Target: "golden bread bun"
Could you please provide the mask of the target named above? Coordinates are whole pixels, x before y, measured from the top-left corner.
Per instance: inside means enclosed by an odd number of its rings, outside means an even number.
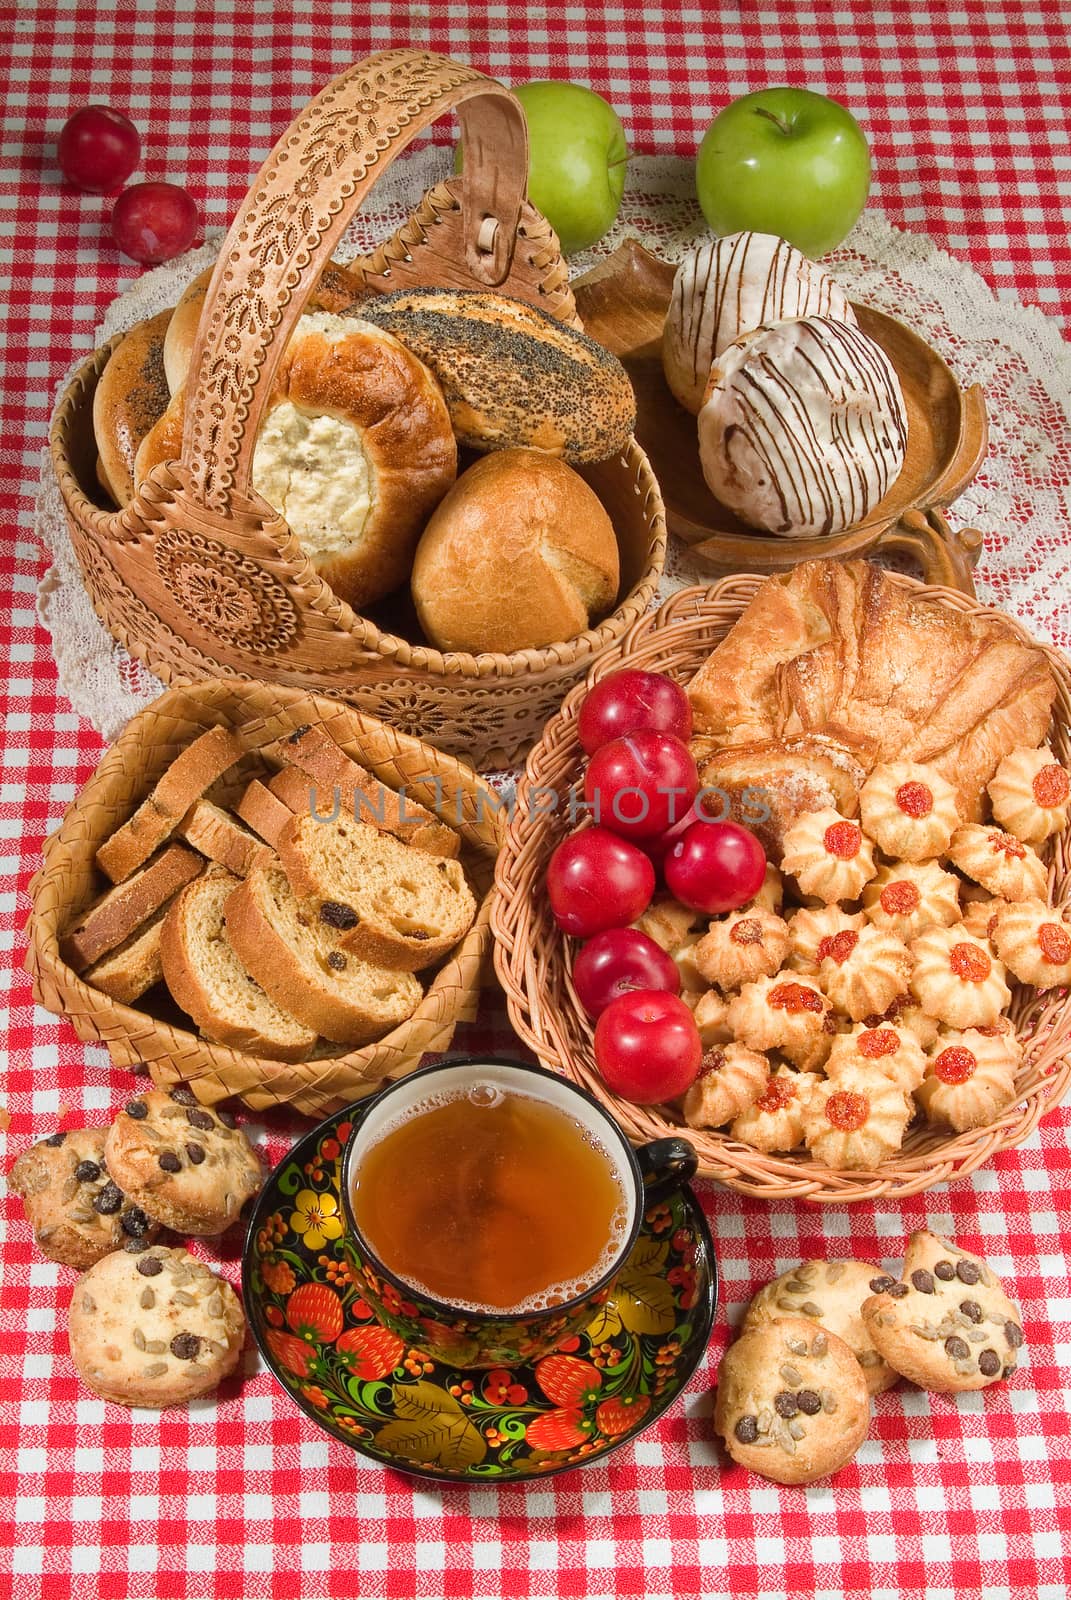
[[[512,450],[487,455],[464,472],[433,514],[418,546],[412,572],[412,592],[421,624],[430,642],[445,650],[508,652],[568,639],[586,629],[595,616],[612,608],[619,584],[619,554],[613,526],[597,496],[578,474],[558,459],[536,451]]]
[[[196,333],[213,269],[210,265],[189,283],[175,306],[164,342],[164,364],[170,393],[175,394],[186,382]],[[338,262],[330,260],[306,306],[306,311],[320,310],[340,314],[351,311],[357,304],[368,296],[356,274]]]
[[[140,444],[166,410],[169,398],[164,366],[165,336],[172,314],[169,309],[132,327],[107,361],[93,396],[93,427],[99,457],[97,478],[120,508],[133,498],[135,457]]]
[[[596,342],[534,306],[496,294],[477,291],[419,288],[404,290],[374,299],[359,314],[393,333],[427,364],[442,385],[458,442],[481,452],[519,447],[532,447],[575,464],[605,460],[625,448],[635,425],[635,399],[627,374],[618,359]]]
[[[456,446],[439,385],[421,362],[388,333],[357,320],[318,312],[303,316],[283,356],[253,453],[252,487],[284,517],[318,572],[339,596],[355,607],[365,606],[405,582],[419,536],[429,514],[456,478]],[[181,389],[137,453],[134,478],[139,485],[155,466],[179,457],[183,425],[184,393]]]

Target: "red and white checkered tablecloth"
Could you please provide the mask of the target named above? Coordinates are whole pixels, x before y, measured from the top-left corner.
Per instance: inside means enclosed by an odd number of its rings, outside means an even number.
[[[931,1600],[1064,1600],[1071,1575],[1071,1435],[1068,1375],[1071,1370],[1071,1112],[1060,1113],[969,1181],[902,1203],[833,1208],[753,1203],[719,1189],[701,1189],[718,1249],[724,1296],[708,1357],[683,1400],[643,1437],[605,1462],[525,1487],[449,1487],[408,1478],[362,1460],[315,1430],[248,1351],[245,1377],[214,1399],[147,1419],[94,1399],[74,1380],[63,1319],[75,1274],[37,1257],[18,1203],[5,1200],[0,1307],[0,1597],[135,1597],[520,1596],[924,1596]],[[874,204],[973,264],[999,292],[1065,317],[1071,305],[1071,62],[1066,8],[1056,5],[812,4],[752,7],[462,4],[196,4],[191,0],[4,0],[0,7],[4,139],[0,184],[0,274],[4,316],[0,503],[2,510],[0,909],[7,1058],[0,1097],[11,1118],[0,1166],[58,1122],[105,1122],[132,1082],[32,1003],[20,962],[28,886],[44,838],[100,756],[100,739],[58,699],[47,637],[35,620],[34,589],[44,564],[29,532],[40,454],[59,376],[91,347],[103,309],[134,272],[106,240],[107,202],[60,186],[53,142],[68,112],[85,101],[106,100],[129,113],[146,135],[142,175],[187,183],[212,226],[225,226],[258,163],[297,109],[334,74],[372,49],[413,43],[469,60],[509,82],[554,75],[587,82],[616,104],[637,152],[689,154],[726,98],[772,82],[803,83],[847,101],[868,128],[875,156]],[[1028,1358],[1012,1384],[954,1400],[903,1387],[879,1397],[868,1443],[830,1485],[784,1490],[722,1463],[711,1444],[711,1380],[730,1325],[755,1286],[803,1255],[895,1259],[909,1231],[928,1224],[990,1259],[1024,1309]],[[510,1048],[503,1010],[488,996],[481,1019],[458,1043]],[[240,1240],[201,1250],[237,1283]],[[270,1157],[282,1156],[291,1128],[268,1130]]]

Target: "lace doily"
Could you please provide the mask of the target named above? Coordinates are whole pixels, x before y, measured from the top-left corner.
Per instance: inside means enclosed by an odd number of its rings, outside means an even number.
[[[1019,617],[1035,634],[1065,648],[1071,645],[1071,356],[1055,322],[1032,308],[997,299],[981,277],[922,237],[896,229],[879,213],[870,209],[830,262],[852,299],[872,304],[910,325],[945,357],[962,385],[983,384],[990,418],[989,453],[976,480],[954,505],[954,520],[983,530],[987,539],[977,577],[979,596]],[[71,546],[56,484],[46,452],[34,528],[53,561],[38,590],[38,614],[51,635],[61,690],[108,741],[162,690],[159,682],[110,638],[92,611]],[[707,231],[694,195],[694,164],[679,158],[637,156],[630,161],[621,213],[610,232],[591,250],[570,259],[571,272],[577,276],[631,236],[673,260]],[[425,190],[451,173],[451,151],[433,145],[394,163],[377,185],[369,204],[348,230],[340,257],[368,252],[403,224]],[[173,304],[184,286],[215,258],[219,238],[141,277],[108,308],[97,342]],[[660,598],[687,584],[711,580],[677,541],[672,541]]]

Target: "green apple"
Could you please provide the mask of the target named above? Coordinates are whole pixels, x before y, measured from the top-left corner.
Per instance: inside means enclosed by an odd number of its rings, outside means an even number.
[[[838,102],[806,89],[774,87],[744,95],[723,109],[709,126],[698,151],[696,178],[699,201],[706,220],[715,234],[724,235],[748,230],[779,235],[810,257],[819,257],[840,244],[861,214],[870,187],[870,155],[865,135],[852,114]]]
[[[616,113],[606,100],[585,86],[550,79],[514,86],[513,91],[523,106],[528,127],[529,145],[528,194],[532,204],[545,216],[558,235],[563,252],[569,255],[596,242],[613,224],[621,204],[628,155],[624,130]],[[460,171],[460,152],[455,167]]]

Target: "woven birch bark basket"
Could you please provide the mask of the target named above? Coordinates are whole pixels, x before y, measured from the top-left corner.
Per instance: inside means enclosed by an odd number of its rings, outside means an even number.
[[[254,677],[328,693],[485,768],[513,763],[532,744],[564,693],[649,605],[665,560],[666,537],[663,501],[645,454],[633,440],[620,456],[581,469],[609,513],[620,545],[621,581],[616,610],[576,637],[544,647],[507,653],[441,652],[386,631],[342,602],[316,572],[288,525],[251,487],[252,453],[277,362],[332,252],[373,184],[417,134],[446,112],[457,110],[466,151],[465,175],[435,185],[402,228],[373,253],[348,264],[365,287],[377,293],[414,285],[492,290],[533,304],[580,327],[557,237],[527,200],[527,131],[520,105],[504,86],[465,65],[420,51],[395,50],[368,57],[329,83],[283,135],[256,178],[220,250],[193,348],[181,459],[155,468],[123,512],[106,510],[95,475],[92,396],[116,340],[99,349],[75,374],[54,415],[50,447],[71,536],[94,608],[111,634],[166,684],[227,675]]]
[[[43,865],[32,881],[26,967],[32,977],[34,998],[48,1010],[66,1017],[81,1040],[104,1042],[117,1067],[146,1067],[158,1086],[188,1085],[205,1105],[233,1096],[257,1111],[285,1105],[315,1118],[339,1109],[418,1066],[423,1053],[448,1049],[457,1022],[474,1020],[489,945],[489,895],[501,828],[497,798],[476,774],[455,759],[347,706],[297,689],[252,682],[214,680],[170,690],[129,722],[45,844]],[[258,1057],[202,1039],[174,1012],[175,1020],[114,1001],[78,976],[60,956],[60,939],[104,886],[94,860],[98,847],[127,819],[175,758],[204,731],[217,726],[231,728],[250,755],[305,726],[322,726],[339,746],[384,785],[433,810],[462,836],[461,862],[481,906],[472,928],[436,972],[414,1016],[369,1047],[293,1064]]]
[[[571,975],[573,943],[555,925],[545,887],[547,865],[554,848],[574,828],[567,805],[548,813],[546,798],[552,792],[562,795],[582,780],[584,757],[577,731],[578,710],[589,687],[623,666],[659,671],[687,682],[730,629],[764,580],[758,576],[733,576],[707,588],[679,590],[660,610],[636,623],[617,647],[600,656],[586,683],[570,693],[528,759],[498,863],[491,917],[496,972],[506,994],[511,1025],[543,1064],[572,1078],[608,1107],[631,1140],[640,1143],[684,1131],[700,1157],[700,1174],[747,1194],[770,1200],[806,1198],[818,1202],[849,1202],[885,1196],[904,1197],[970,1174],[1000,1150],[1020,1144],[1065,1096],[1071,1083],[1071,990],[1036,990],[1016,984],[1009,1015],[1025,1053],[1016,1080],[1017,1100],[990,1125],[952,1136],[921,1123],[911,1128],[899,1153],[874,1171],[838,1170],[818,1163],[806,1152],[770,1156],[731,1138],[727,1132],[687,1128],[672,1109],[634,1105],[609,1093],[594,1064],[592,1024],[575,995]],[[958,591],[901,578],[895,580],[967,613],[997,617],[1021,639],[1044,651],[1058,686],[1049,743],[1060,763],[1071,764],[1071,661],[1038,641],[1006,614],[982,607]],[[1059,906],[1071,897],[1071,825],[1045,847],[1050,902]]]

